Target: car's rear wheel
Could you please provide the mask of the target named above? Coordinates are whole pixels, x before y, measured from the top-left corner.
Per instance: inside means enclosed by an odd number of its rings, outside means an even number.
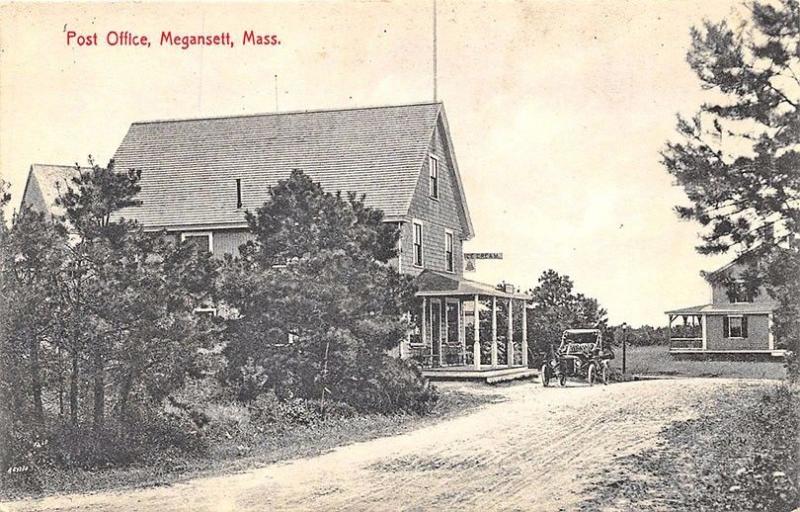
[[[548,387],[550,382],[550,369],[546,363],[542,365],[540,372],[540,380],[543,387]]]
[[[559,375],[559,383],[561,387],[565,387],[566,386],[567,378],[566,374],[561,373],[563,374]]]

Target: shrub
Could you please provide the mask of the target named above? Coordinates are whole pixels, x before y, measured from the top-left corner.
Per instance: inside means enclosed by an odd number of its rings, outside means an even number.
[[[402,412],[424,414],[430,411],[439,396],[435,390],[422,375],[417,365],[388,356],[381,356],[378,364],[371,365],[367,364],[363,365],[361,379],[351,381],[351,386],[347,390],[347,396],[341,399],[360,411],[385,413]]]

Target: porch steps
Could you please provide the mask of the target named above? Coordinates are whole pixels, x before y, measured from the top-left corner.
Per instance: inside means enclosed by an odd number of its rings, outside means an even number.
[[[489,384],[493,384],[520,379],[532,378],[538,376],[538,370],[524,367],[500,368],[493,368],[489,367],[479,370],[469,367],[460,366],[462,367],[449,367],[430,369],[426,369],[422,371],[423,375],[431,381],[456,381],[483,382]]]

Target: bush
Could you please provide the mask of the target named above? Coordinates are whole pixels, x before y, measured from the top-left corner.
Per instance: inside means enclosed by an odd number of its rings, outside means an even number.
[[[348,389],[347,396],[342,399],[358,410],[365,412],[377,412],[382,413],[403,412],[421,414],[427,414],[435,403],[438,397],[436,390],[422,375],[417,365],[388,356],[382,356],[378,365],[364,365],[362,378],[354,381],[352,386]]]

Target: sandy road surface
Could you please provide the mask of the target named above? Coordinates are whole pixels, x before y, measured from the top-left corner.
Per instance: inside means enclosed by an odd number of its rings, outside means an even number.
[[[72,495],[0,504],[0,510],[126,510],[135,511],[180,510],[194,511],[259,510],[416,510],[495,510],[542,511],[575,510],[590,475],[595,475],[614,459],[655,445],[659,429],[670,421],[693,417],[693,406],[724,386],[743,385],[742,381],[690,379],[639,382],[590,387],[544,388],[531,382],[492,390],[505,395],[508,401],[486,406],[474,413],[402,435],[347,446],[318,457],[274,464],[241,474],[201,478],[167,487],[86,495]]]

